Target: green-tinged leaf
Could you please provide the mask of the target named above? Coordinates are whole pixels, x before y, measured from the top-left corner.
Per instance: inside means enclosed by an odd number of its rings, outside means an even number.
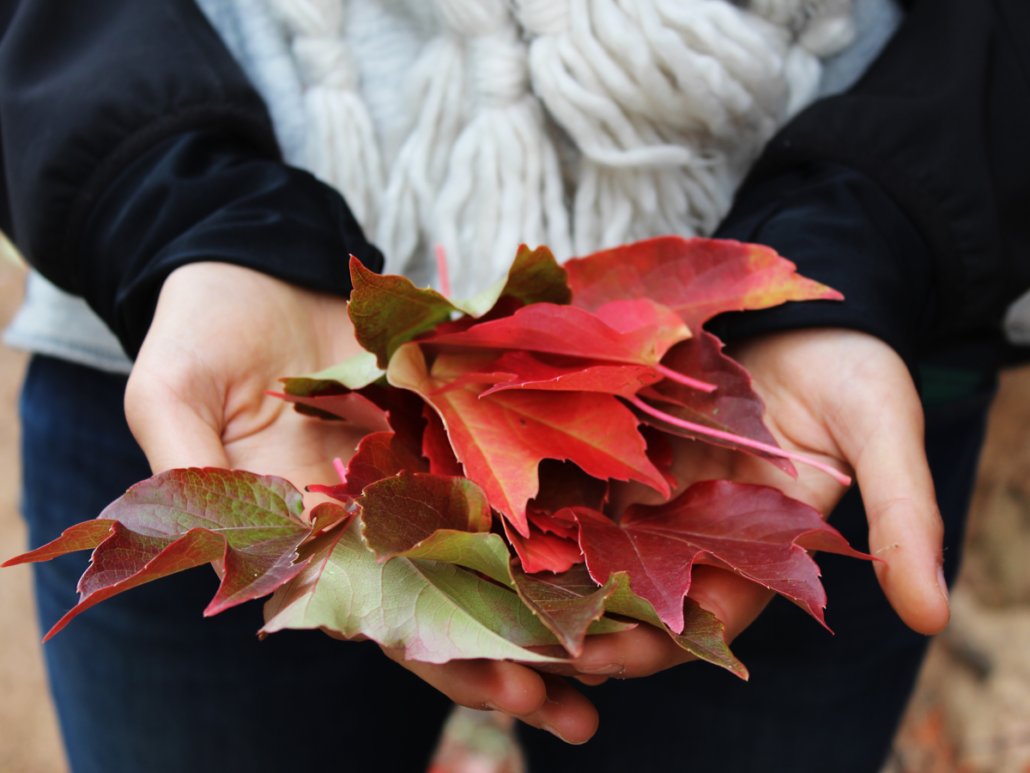
[[[602,633],[626,630],[631,627],[617,621],[603,618],[606,599],[615,591],[615,582],[611,581],[603,587],[599,587],[591,578],[585,567],[578,566],[560,574],[547,572],[534,575],[525,573],[520,566],[512,566],[511,571],[517,591],[525,603],[558,638],[564,647],[576,658],[582,653],[586,633]]]
[[[409,558],[420,558],[460,565],[481,573],[502,584],[515,589],[510,570],[511,555],[504,541],[497,533],[475,533],[442,529],[402,553],[397,555]]]
[[[355,524],[320,535],[302,548],[302,557],[310,561],[304,570],[265,604],[265,634],[288,628],[325,628],[349,638],[365,636],[384,646],[403,649],[407,659],[440,664],[454,659],[487,658],[543,663],[558,660],[523,648],[557,644],[556,638],[523,603],[515,593],[448,563],[399,557],[381,564],[363,543]]]
[[[489,532],[491,524],[490,505],[483,490],[470,479],[401,471],[397,476],[384,479],[366,486],[357,502],[361,512],[363,539],[379,560],[386,560],[411,548],[442,529],[470,532]]]
[[[367,485],[397,475],[403,471],[414,472],[426,472],[428,468],[425,460],[413,453],[395,432],[377,432],[365,436],[360,442],[355,454],[347,464],[345,480],[338,484],[328,486],[316,484],[308,486],[309,492],[325,494],[347,504],[360,495]]]
[[[8,563],[46,560],[68,552],[95,547],[91,564],[79,582],[80,601],[47,633],[50,638],[81,612],[107,598],[147,582],[212,561],[221,560],[225,569],[219,590],[205,611],[208,616],[250,599],[269,594],[298,573],[303,565],[296,562],[298,547],[313,529],[299,517],[303,511],[303,495],[284,479],[238,471],[211,469],[170,470],[134,486],[102,513],[100,519],[73,527],[52,543]]]
[[[605,602],[605,611],[635,619],[665,630],[680,647],[701,659],[726,669],[743,679],[748,680],[748,670],[733,654],[725,640],[724,624],[689,598],[685,599],[684,615],[685,623],[682,633],[678,634],[672,632],[664,625],[650,603],[636,595],[631,588],[629,576],[626,572],[616,572],[609,577],[608,584],[615,586]]]
[[[350,265],[353,287],[348,309],[358,342],[368,351],[376,356],[378,368],[385,369],[397,348],[418,335],[449,319],[451,313],[458,310],[448,299],[431,289],[419,289],[407,278],[390,275],[379,275],[369,270],[352,256]]]
[[[12,558],[0,564],[0,568],[29,563],[45,561],[68,553],[97,547],[113,533],[112,528],[115,521],[107,519],[97,519],[77,524],[64,531],[59,538],[37,549]]]
[[[491,311],[499,299],[506,296],[517,298],[526,305],[542,302],[557,304],[569,304],[573,295],[567,284],[568,273],[558,264],[550,250],[545,245],[531,251],[526,245],[520,245],[515,260],[506,277],[480,293],[464,301],[454,302],[458,308],[473,317],[480,317]]]
[[[326,389],[336,385],[351,390],[358,390],[380,379],[386,373],[376,365],[376,356],[370,352],[361,353],[327,369],[307,376],[281,379],[286,394],[305,397],[324,393]]]

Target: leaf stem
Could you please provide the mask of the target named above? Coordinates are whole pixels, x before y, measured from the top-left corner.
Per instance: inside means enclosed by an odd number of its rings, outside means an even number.
[[[347,484],[347,470],[345,465],[340,458],[334,458],[333,463],[334,468],[343,484]]]
[[[665,377],[689,387],[694,388],[707,393],[711,393],[717,389],[716,385],[696,379],[678,372],[660,364],[654,366],[655,370]]]
[[[451,295],[451,291],[449,279],[449,271],[445,251],[442,244],[436,244],[434,250],[441,294],[449,298]]]
[[[851,478],[831,466],[797,453],[774,446],[677,418],[661,411],[649,405],[638,397],[634,396],[629,399],[632,404],[646,413],[670,424],[704,435],[732,442],[736,444],[762,451],[772,455],[800,462],[825,472],[843,485],[850,486],[852,482]]]

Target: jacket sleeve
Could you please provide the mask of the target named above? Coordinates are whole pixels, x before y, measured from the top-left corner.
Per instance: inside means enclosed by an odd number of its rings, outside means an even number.
[[[721,332],[729,337],[797,326],[835,325],[870,331],[887,340],[907,358],[936,350],[961,337],[998,335],[1005,308],[1030,285],[1030,121],[1030,6],[1022,0],[916,0],[897,35],[857,85],[847,93],[819,101],[797,116],[771,141],[743,187],[718,235],[766,242],[797,263],[801,272],[839,288],[848,299],[842,304],[801,304],[720,320]]]
[[[0,196],[0,227],[10,234],[32,266],[62,289],[83,296],[134,356],[146,332],[163,278],[181,264],[215,259],[249,266],[314,289],[345,294],[351,289],[345,267],[347,253],[355,253],[378,271],[382,258],[367,242],[338,194],[306,173],[283,165],[266,107],[192,0],[0,0],[0,163],[4,182]],[[294,229],[292,241],[282,234]]]

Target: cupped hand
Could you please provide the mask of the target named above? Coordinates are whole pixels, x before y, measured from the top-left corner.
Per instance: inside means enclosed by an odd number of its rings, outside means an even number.
[[[736,345],[729,353],[749,370],[767,409],[766,424],[783,447],[826,462],[856,477],[868,517],[870,551],[883,561],[872,564],[884,593],[903,621],[919,633],[934,634],[946,626],[950,612],[941,566],[943,530],[924,448],[922,408],[914,385],[902,359],[881,340],[852,330],[818,329],[768,334]],[[846,489],[825,473],[799,464],[796,482],[760,459],[686,439],[675,444],[675,471],[682,488],[698,480],[719,478],[774,486],[828,516]],[[626,678],[648,675],[694,658],[656,629],[644,624],[629,632],[591,637],[569,675],[610,675]],[[772,597],[772,592],[729,572],[699,565],[694,572],[690,596],[725,623],[730,641],[751,623]],[[660,497],[639,485],[620,489],[621,504],[659,502]]]
[[[222,467],[282,476],[301,488],[310,483],[335,481],[332,459],[351,457],[362,434],[340,422],[317,422],[299,415],[288,403],[265,395],[265,390],[277,388],[277,378],[317,372],[363,351],[354,339],[344,299],[307,291],[246,268],[216,263],[196,263],[174,271],[163,285],[153,322],[131,373],[125,399],[127,420],[155,473],[178,467]],[[404,660],[400,651],[383,648],[387,655],[461,705],[505,711],[536,727],[545,727],[572,743],[584,742],[594,733],[599,718],[591,703],[563,680],[513,663],[477,660],[436,665]]]

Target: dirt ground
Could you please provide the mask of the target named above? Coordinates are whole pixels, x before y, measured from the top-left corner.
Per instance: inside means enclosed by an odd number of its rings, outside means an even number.
[[[992,417],[971,519],[967,560],[953,598],[953,623],[935,642],[885,773],[1030,773],[1030,367],[1006,374]],[[0,570],[0,773],[63,773],[67,770],[42,667],[39,632],[35,623],[28,566]],[[19,471],[16,400],[26,358],[0,345],[0,561],[24,550],[25,532],[17,512]],[[504,723],[494,723],[488,715],[465,711],[452,718],[451,731],[433,768],[434,773],[514,773],[522,768]],[[0,329],[7,323],[19,303],[23,271],[0,256]]]

